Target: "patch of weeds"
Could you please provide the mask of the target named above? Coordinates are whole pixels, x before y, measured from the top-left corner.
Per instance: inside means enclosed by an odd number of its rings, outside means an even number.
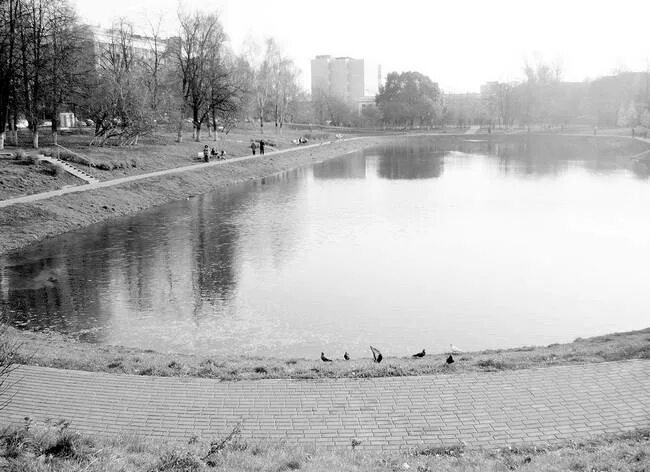
[[[138,375],[147,376],[156,376],[165,377],[169,375],[163,370],[158,369],[154,367],[147,367],[140,369],[137,373]]]
[[[582,462],[577,460],[573,460],[569,465],[569,470],[570,470],[574,472],[580,472],[584,470],[585,470],[586,465]]]
[[[502,361],[496,360],[490,358],[488,359],[477,361],[477,365],[481,368],[488,370],[503,370],[508,368],[508,364]]]
[[[254,368],[254,372],[260,374],[267,374],[268,372],[266,368],[262,366],[259,366]]]
[[[218,377],[218,373],[213,370],[212,366],[203,366],[197,371],[197,375],[198,377],[207,378],[213,378]]]
[[[70,431],[66,427],[59,431],[53,443],[43,450],[43,455],[64,458],[72,458],[79,459],[85,457],[87,454],[87,450],[94,448],[94,444],[88,437],[83,437],[78,433]]]
[[[216,460],[218,455],[227,448],[241,451],[246,450],[246,444],[240,440],[241,430],[241,425],[237,424],[225,437],[216,440],[211,443],[208,451],[202,459],[205,463],[211,467],[215,467],[217,464]]]
[[[35,448],[30,439],[29,429],[29,425],[27,422],[24,428],[16,428],[6,427],[0,431],[0,446],[2,446],[2,452],[0,456],[11,459],[19,457],[23,452]]]
[[[288,365],[295,365],[299,362],[298,361],[294,359],[290,359],[285,362],[287,366]]]
[[[155,465],[147,470],[150,472],[200,472],[203,468],[203,462],[197,457],[187,450],[173,450],[163,454]]]
[[[180,370],[182,367],[182,365],[175,360],[172,360],[168,365],[169,368],[172,369]]]
[[[419,448],[414,451],[414,455],[423,456],[446,456],[459,457],[463,454],[465,450],[465,446],[462,444],[455,444],[448,446],[435,446],[425,447]]]
[[[108,364],[107,363],[107,367],[111,369],[116,368],[123,368],[124,366],[121,360],[117,360],[113,361]]]
[[[204,360],[200,363],[201,368],[202,367],[207,367],[222,368],[226,367],[224,363],[217,362],[214,360],[209,358]]]
[[[280,472],[290,470],[296,470],[300,469],[302,465],[300,461],[296,459],[291,459],[287,461],[286,461],[278,466],[276,470],[278,472]]]

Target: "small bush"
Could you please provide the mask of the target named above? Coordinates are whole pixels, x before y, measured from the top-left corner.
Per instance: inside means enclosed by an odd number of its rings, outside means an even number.
[[[26,160],[28,156],[26,152],[22,150],[18,150],[15,154],[14,156],[16,160]]]
[[[23,153],[24,157],[20,159],[23,160],[21,161],[29,165],[35,165],[40,163],[40,159],[38,157],[28,154]]]
[[[44,167],[44,171],[48,174],[52,176],[58,176],[62,175],[65,171],[61,165],[45,161],[41,163]]]
[[[58,153],[58,158],[62,160],[67,161],[78,164],[88,166],[92,166],[93,162],[89,159],[73,152],[61,149]],[[56,152],[54,155],[57,156]]]

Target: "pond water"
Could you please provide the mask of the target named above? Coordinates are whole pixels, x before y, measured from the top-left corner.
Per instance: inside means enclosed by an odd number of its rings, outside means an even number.
[[[500,142],[465,139],[400,138],[390,145],[350,154],[321,164],[179,202],[54,238],[0,258],[0,303],[15,327],[69,333],[85,341],[175,352],[315,358],[323,351],[338,358],[347,350],[354,357],[369,356],[369,343],[390,355],[404,355],[424,349],[441,353],[452,343],[466,350],[564,342],[573,338],[648,327],[650,318],[650,184],[645,173],[630,167],[629,150],[562,138],[521,138]]]

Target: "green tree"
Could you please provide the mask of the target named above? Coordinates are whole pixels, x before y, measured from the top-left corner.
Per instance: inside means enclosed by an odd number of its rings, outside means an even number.
[[[430,78],[418,72],[409,71],[401,73],[393,72],[388,75],[385,84],[380,87],[379,93],[376,97],[376,102],[385,122],[395,125],[408,125],[412,126],[418,123],[422,125],[431,125],[438,119],[442,109],[440,105],[440,91],[437,83],[433,82]]]

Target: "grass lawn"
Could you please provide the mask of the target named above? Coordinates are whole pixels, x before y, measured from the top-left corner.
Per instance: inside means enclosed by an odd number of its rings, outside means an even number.
[[[153,441],[134,436],[124,436],[107,439],[84,436],[72,431],[63,423],[38,425],[27,422],[22,428],[6,428],[0,432],[0,469],[7,471],[125,472],[132,471],[164,472],[235,471],[415,471],[419,472],[480,470],[485,471],[631,471],[638,472],[647,471],[650,466],[650,431],[644,430],[631,432],[623,435],[598,437],[584,442],[570,442],[551,446],[510,448],[491,450],[468,450],[461,446],[444,448],[421,448],[408,451],[392,453],[364,450],[363,446],[331,449],[293,446],[285,443],[253,442],[242,440],[236,431],[207,445],[190,438],[186,444],[171,444]]]
[[[380,365],[373,362],[370,351],[367,358],[322,363],[319,358],[319,352],[314,352],[314,359],[281,359],[254,357],[235,357],[229,358],[170,354],[115,346],[84,343],[57,333],[37,333],[17,330],[7,326],[4,334],[21,346],[18,352],[18,363],[78,370],[160,376],[186,376],[233,380],[276,378],[312,379],[319,378],[355,378],[420,375],[477,371],[493,371],[610,361],[628,359],[650,359],[650,328],[638,331],[612,334],[584,339],[576,339],[573,343],[551,345],[544,347],[525,347],[502,350],[494,350],[457,354],[452,365],[445,364],[447,353],[432,354],[420,359],[405,357],[386,357]]]
[[[227,157],[247,155],[251,153],[250,144],[252,139],[258,142],[263,138],[268,145],[267,151],[297,146],[291,142],[300,136],[308,138],[311,143],[332,138],[331,133],[327,131],[323,132],[318,129],[294,129],[290,127],[283,128],[282,132],[276,130],[272,123],[267,123],[262,134],[258,125],[244,125],[234,129],[226,135],[217,132],[217,138],[208,135],[206,130],[202,131],[201,140],[197,142],[186,132],[181,143],[176,143],[176,133],[163,129],[157,129],[154,135],[142,138],[138,145],[120,146],[108,144],[104,146],[87,146],[90,136],[86,133],[81,133],[59,136],[59,144],[77,153],[94,164],[113,163],[112,169],[92,168],[86,169],[102,180],[186,165],[203,160],[197,159],[197,153],[202,151],[204,146],[214,147],[217,151],[224,150]],[[29,154],[36,154],[44,152],[56,154],[56,150],[48,142],[46,134],[38,151],[28,147],[19,147],[7,146],[7,152],[14,152],[20,149]]]
[[[78,185],[85,182],[66,172],[61,172],[53,173],[48,170],[52,168],[25,160],[19,160],[6,156],[0,156],[0,200],[18,196],[25,195],[57,189],[67,185]]]

